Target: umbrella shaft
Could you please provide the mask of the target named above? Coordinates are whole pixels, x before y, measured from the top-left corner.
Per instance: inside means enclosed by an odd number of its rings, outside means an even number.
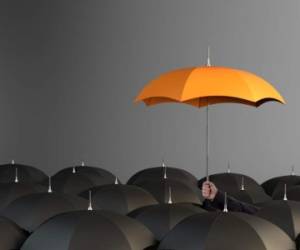
[[[206,110],[206,178],[208,182],[209,179],[209,105],[207,105]]]

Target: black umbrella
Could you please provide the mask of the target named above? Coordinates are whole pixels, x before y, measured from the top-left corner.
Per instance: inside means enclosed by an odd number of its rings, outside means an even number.
[[[11,182],[13,183],[0,183],[0,211],[4,208],[11,202],[18,198],[34,193],[38,193],[47,191],[45,187],[37,184],[23,183],[17,183]]]
[[[187,171],[186,170],[167,166],[166,167],[163,163],[163,166],[159,167],[148,168],[140,171],[135,174],[128,180],[127,184],[135,184],[135,183],[147,180],[151,180],[168,179],[179,181],[184,183],[188,185],[197,186],[197,178]]]
[[[300,201],[300,185],[293,186],[289,187],[288,185],[283,185],[282,187],[275,190],[273,194],[273,199],[276,200],[282,200],[284,199],[296,201]]]
[[[8,250],[19,249],[28,236],[28,233],[23,230],[19,227],[13,222],[4,217],[0,217],[0,250]]]
[[[245,202],[254,203],[263,203],[272,199],[264,192],[264,190],[255,180],[248,176],[242,174],[232,173],[220,173],[218,174],[209,175],[210,181],[214,182],[218,189],[228,193],[231,196]],[[206,177],[199,180],[199,186],[201,187],[203,182],[206,181]]]
[[[90,190],[92,195],[93,204],[95,204],[98,208],[115,212],[121,214],[125,215],[135,209],[145,206],[156,204],[158,203],[154,197],[148,192],[139,187],[131,185],[113,184],[109,185],[95,187]],[[82,193],[81,192],[80,196],[89,199],[89,193],[90,192],[86,191]]]
[[[282,176],[271,178],[260,185],[264,188],[265,192],[271,196],[273,196],[274,192],[279,192],[277,191],[283,190],[285,184],[289,187],[300,184],[300,176],[292,175],[285,175],[287,176]]]
[[[261,218],[243,213],[228,213],[220,212],[218,213],[210,212],[208,213],[202,213],[190,216],[175,226],[174,229],[169,232],[159,245],[159,250],[164,250],[168,249],[177,250],[240,250],[295,250],[295,244],[289,236],[285,232],[275,225]]]
[[[53,190],[58,192],[74,194],[78,194],[84,191],[93,187],[102,185],[113,184],[117,180],[115,176],[109,172],[103,169],[95,167],[83,166],[78,166],[74,167],[70,167],[62,170],[55,174],[52,178],[52,184]]]
[[[142,250],[156,243],[153,235],[148,229],[137,221],[125,216],[106,211],[79,211],[77,212],[71,212],[59,215],[48,221],[37,229],[28,239],[21,248],[23,250],[34,250],[38,249],[49,250],[57,249],[62,250],[78,250],[82,249],[105,250]]]
[[[181,203],[179,202],[187,203],[191,203],[200,204],[203,199],[200,190],[196,187],[191,187],[191,186],[179,181],[168,179],[160,179],[158,180],[148,180],[136,182],[134,184],[146,190],[152,194],[160,203]]]
[[[286,232],[292,239],[296,239],[300,232],[300,202],[290,201],[279,200],[277,201],[272,201],[266,204],[260,209],[256,215],[265,219],[273,223],[278,226]]]
[[[140,208],[128,214],[131,217],[135,218],[149,228],[155,236],[157,240],[161,241],[160,240],[181,221],[186,218],[194,214],[199,213],[205,212],[205,210],[199,207],[192,204],[184,204],[163,204],[153,205],[145,207]]]
[[[20,164],[16,164],[13,162],[10,164],[6,164],[0,165],[0,183],[9,183],[13,182],[30,183],[41,183],[45,181],[48,177],[40,170],[34,167],[26,165]]]
[[[38,193],[21,197],[16,200],[12,202],[3,210],[1,214],[6,217],[10,219],[16,223],[21,227],[25,229],[30,232],[34,231],[37,227],[47,220],[55,215],[69,211],[80,210],[88,208],[88,203],[85,199],[78,197],[65,194],[49,193]]]

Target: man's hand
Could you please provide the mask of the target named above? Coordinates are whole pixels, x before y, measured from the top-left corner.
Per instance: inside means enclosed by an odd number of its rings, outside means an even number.
[[[210,201],[214,200],[215,197],[218,191],[218,190],[214,183],[209,181],[205,181],[202,185],[202,195],[205,199],[212,200]]]

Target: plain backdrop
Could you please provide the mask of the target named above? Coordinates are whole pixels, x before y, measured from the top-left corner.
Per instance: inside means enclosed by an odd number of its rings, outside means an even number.
[[[65,166],[79,164],[83,160],[88,165],[95,165],[110,170],[124,181],[138,170],[148,167],[161,165],[162,158],[170,165],[188,170],[200,178],[205,174],[205,109],[197,109],[189,106],[169,104],[148,108],[141,104],[134,104],[133,100],[146,83],[163,72],[181,67],[203,65],[206,60],[206,49],[210,45],[212,64],[233,67],[247,70],[265,78],[277,88],[286,100],[288,104],[268,103],[258,109],[235,104],[216,105],[210,109],[211,173],[226,171],[229,160],[232,171],[244,173],[253,177],[260,182],[273,176],[290,173],[291,165],[295,164],[295,171],[300,174],[300,99],[300,0],[206,0],[102,0],[98,1],[30,0],[7,0],[0,2],[0,162],[5,163],[13,159],[17,162],[31,164],[51,175]]]

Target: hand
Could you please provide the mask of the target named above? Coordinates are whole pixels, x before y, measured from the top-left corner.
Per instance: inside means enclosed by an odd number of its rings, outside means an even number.
[[[214,200],[215,197],[218,191],[218,190],[214,183],[209,181],[205,181],[202,185],[202,195],[205,199],[212,200],[210,201]]]

